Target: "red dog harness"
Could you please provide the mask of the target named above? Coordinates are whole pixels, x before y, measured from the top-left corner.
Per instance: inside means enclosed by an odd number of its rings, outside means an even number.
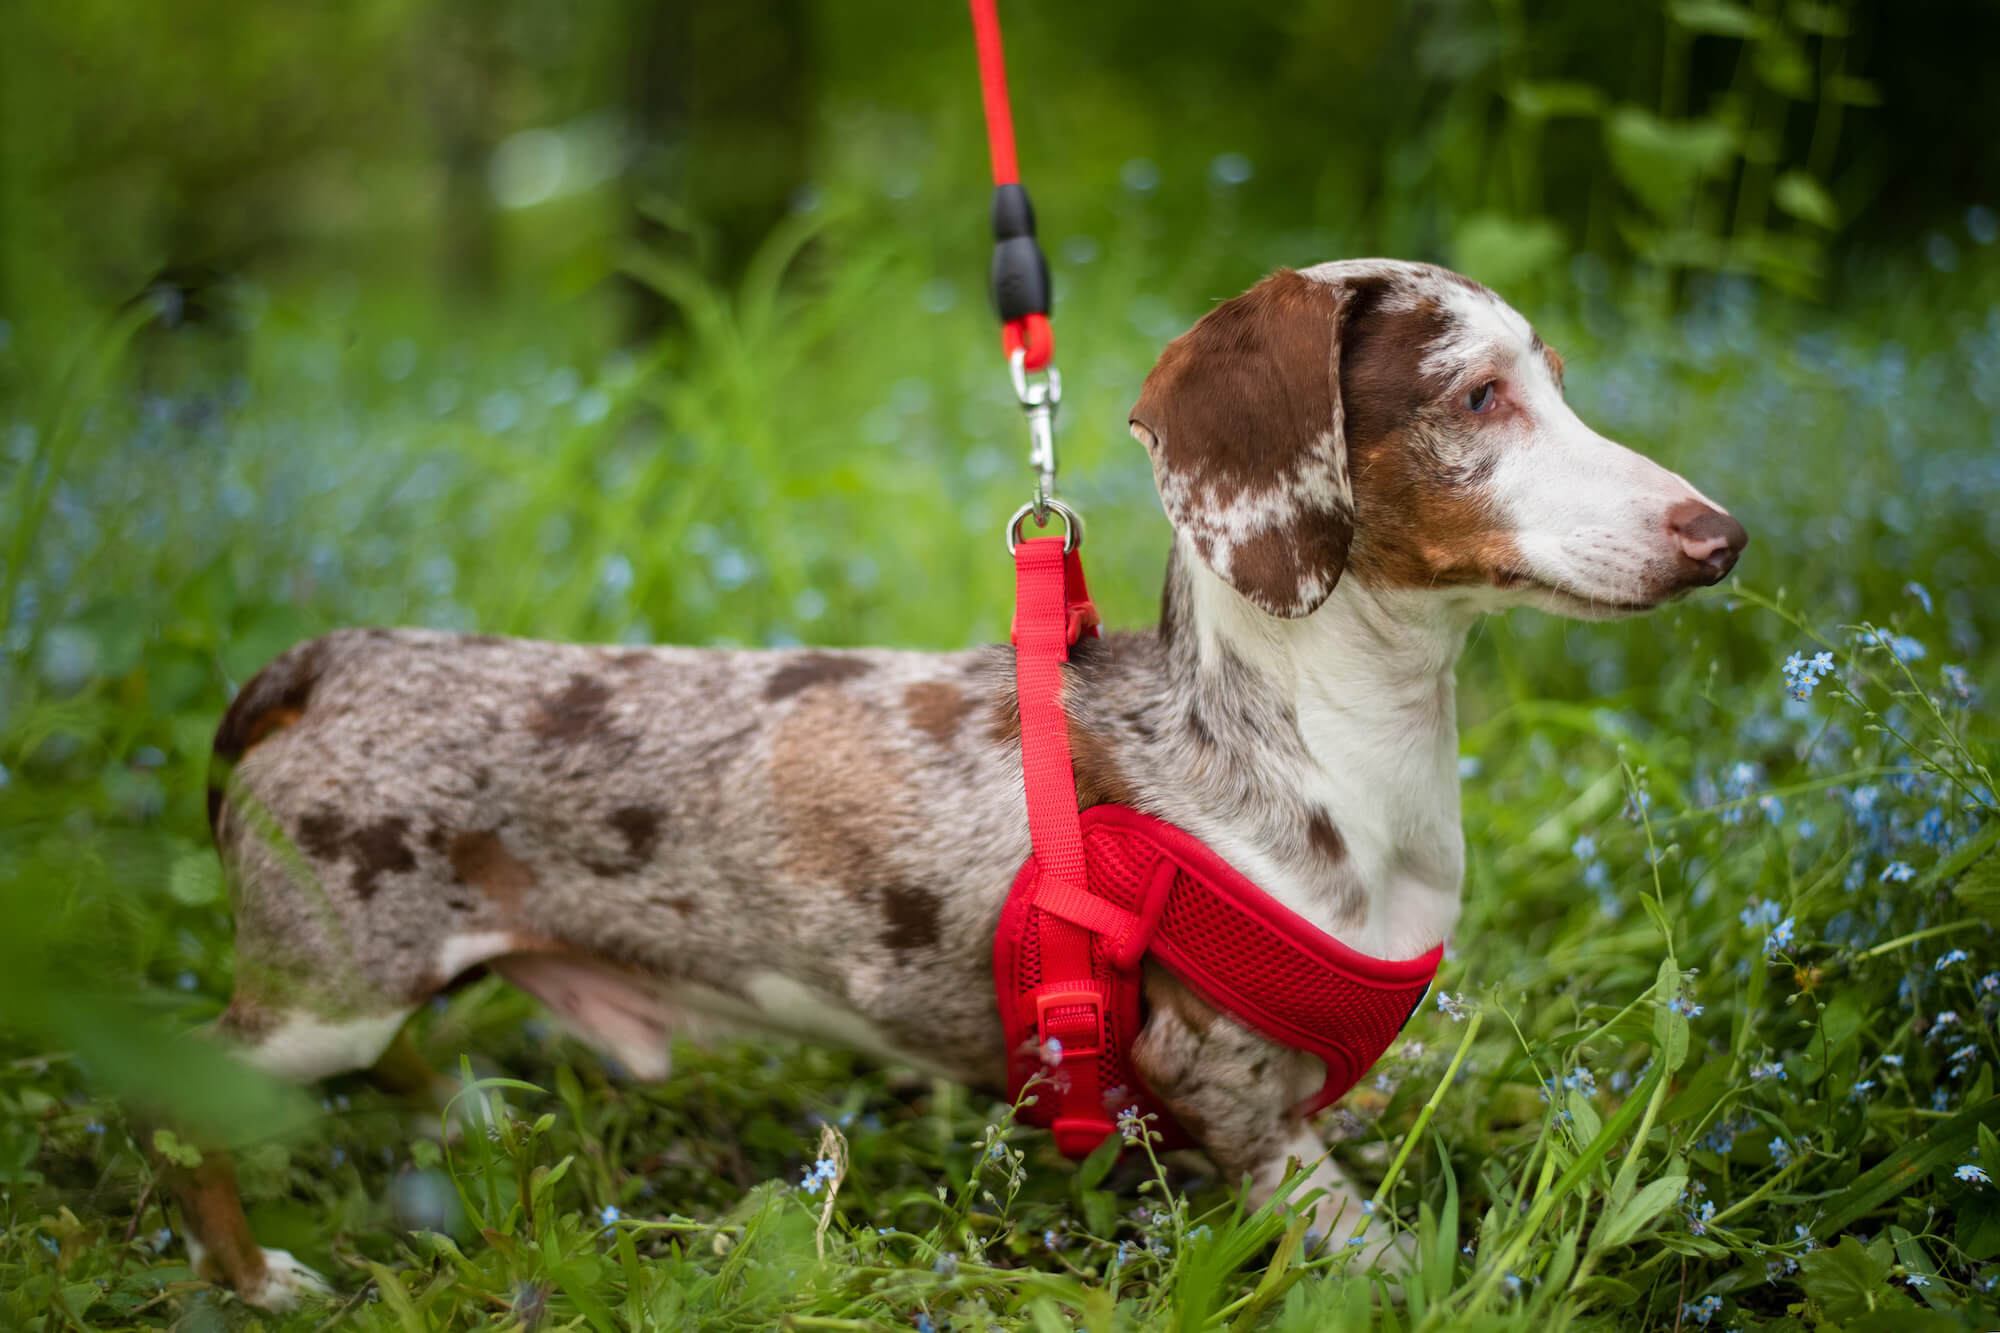
[[[1187,832],[1125,806],[1098,806],[1079,814],[1061,692],[1061,667],[1078,637],[1098,630],[1071,536],[1037,538],[1016,543],[1017,601],[1014,631],[1024,777],[1033,853],[1017,876],[1001,915],[994,945],[995,986],[1009,1053],[1009,1093],[1017,1101],[1030,1077],[1050,1075],[1020,1119],[1052,1130],[1062,1153],[1081,1158],[1116,1130],[1118,1112],[1129,1107],[1156,1114],[1167,1148],[1192,1141],[1146,1088],[1131,1063],[1130,1048],[1144,1020],[1139,964],[1149,954],[1209,1003],[1278,1043],[1314,1055],[1326,1064],[1326,1083],[1297,1109],[1303,1115],[1326,1108],[1353,1087],[1395,1039],[1436,976],[1443,946],[1412,960],[1390,961],[1359,954],[1283,907]]]

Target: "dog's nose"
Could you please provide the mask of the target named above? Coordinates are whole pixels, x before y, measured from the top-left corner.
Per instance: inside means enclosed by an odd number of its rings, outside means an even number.
[[[1677,503],[1667,513],[1668,528],[1688,566],[1689,580],[1705,585],[1715,584],[1730,572],[1747,543],[1747,532],[1733,517],[1697,500],[1689,499]]]

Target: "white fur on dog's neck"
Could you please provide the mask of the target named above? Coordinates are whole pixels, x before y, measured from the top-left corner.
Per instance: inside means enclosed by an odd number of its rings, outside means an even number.
[[[1204,664],[1217,660],[1224,645],[1293,706],[1307,761],[1301,773],[1272,775],[1327,811],[1346,849],[1342,864],[1306,867],[1278,853],[1248,828],[1211,830],[1210,845],[1273,897],[1362,953],[1387,958],[1415,957],[1442,941],[1458,920],[1465,857],[1460,813],[1454,669],[1476,611],[1446,594],[1399,590],[1376,593],[1345,577],[1315,612],[1294,620],[1278,619],[1253,606],[1208,569],[1189,549],[1178,560],[1187,575],[1191,618]],[[1350,914],[1339,907],[1328,876],[1351,874],[1363,890],[1365,913]]]

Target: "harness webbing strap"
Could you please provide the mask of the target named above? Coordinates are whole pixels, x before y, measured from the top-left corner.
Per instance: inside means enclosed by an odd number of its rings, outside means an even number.
[[[1040,925],[1040,984],[1033,998],[1039,1039],[1060,1066],[1059,1107],[1051,1127],[1065,1152],[1082,1141],[1094,1146],[1115,1123],[1104,1109],[1098,1055],[1111,1047],[1108,988],[1095,976],[1092,922],[1101,921],[1085,888],[1085,860],[1062,688],[1062,667],[1077,636],[1096,632],[1079,556],[1063,537],[1025,539],[1016,545],[1017,597],[1013,639],[1026,807],[1038,878],[1032,902],[1045,910]]]
[[[1044,879],[1079,890],[1083,882],[1083,852],[1074,778],[1062,699],[1062,670],[1071,642],[1068,589],[1073,578],[1080,585],[1083,576],[1074,552],[1064,554],[1065,538],[1051,536],[1022,540],[1016,545],[1017,593],[1014,640],[1024,776],[1030,832]]]

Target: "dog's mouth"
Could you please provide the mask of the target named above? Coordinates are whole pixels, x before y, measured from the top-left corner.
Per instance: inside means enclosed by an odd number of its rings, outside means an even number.
[[[1568,608],[1575,608],[1586,616],[1597,618],[1619,615],[1641,614],[1655,609],[1667,598],[1639,601],[1588,594],[1541,577],[1519,567],[1510,567],[1494,571],[1490,581],[1495,588],[1511,592],[1539,592],[1554,598]]]

